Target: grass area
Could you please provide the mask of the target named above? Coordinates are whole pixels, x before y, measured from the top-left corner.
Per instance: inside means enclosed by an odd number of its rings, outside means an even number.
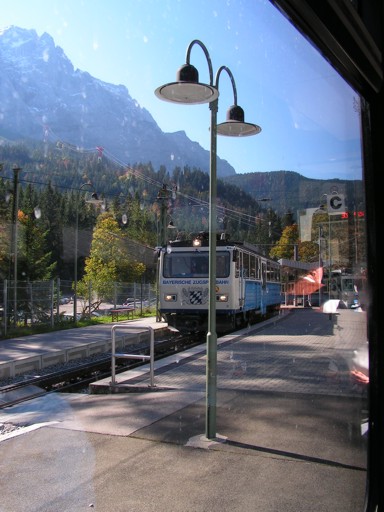
[[[111,315],[100,315],[100,316],[89,318],[85,317],[78,320],[76,324],[72,321],[67,319],[62,319],[52,327],[48,324],[18,325],[17,327],[11,326],[8,327],[6,336],[0,335],[0,339],[9,339],[37,334],[52,332],[76,328],[80,328],[94,325],[107,324],[112,324],[112,319]],[[133,315],[133,319],[135,319],[156,316],[156,308],[143,308],[142,313],[139,311]],[[127,316],[122,314],[119,318],[120,321],[132,320],[132,315]]]

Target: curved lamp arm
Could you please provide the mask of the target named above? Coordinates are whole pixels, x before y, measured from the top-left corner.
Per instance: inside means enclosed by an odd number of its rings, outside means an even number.
[[[219,91],[219,80],[222,71],[226,71],[231,81],[234,98],[234,104],[228,108],[226,116],[226,121],[216,125],[216,130],[219,135],[230,136],[235,137],[255,135],[261,132],[261,128],[257,124],[245,122],[244,111],[237,103],[237,91],[235,81],[231,70],[226,66],[221,66],[218,70],[216,74],[214,87]]]
[[[213,81],[213,68],[211,59],[208,50],[204,44],[199,40],[195,39],[189,45],[187,49],[186,56],[186,64],[190,66],[190,58],[192,47],[196,44],[200,46],[204,53],[208,64],[210,81],[209,82],[210,86],[214,86]],[[216,88],[217,90],[217,86],[215,86]]]
[[[216,74],[214,87],[215,86],[219,91],[219,80],[221,72],[225,70],[229,76],[232,84],[234,99],[234,105],[237,106],[237,91],[235,81],[233,75],[231,71],[228,67],[223,65],[218,69]]]

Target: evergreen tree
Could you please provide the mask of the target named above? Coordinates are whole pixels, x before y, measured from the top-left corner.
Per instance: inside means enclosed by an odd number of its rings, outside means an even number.
[[[59,191],[52,186],[51,182],[49,182],[48,186],[42,190],[36,198],[41,211],[41,216],[39,223],[46,228],[46,246],[49,247],[49,251],[51,256],[51,263],[56,263],[56,273],[62,275],[64,269],[63,254],[63,232],[64,222],[63,209],[64,197]]]
[[[9,277],[11,246],[12,229],[11,214],[10,198],[8,190],[9,186],[8,181],[2,179],[0,182],[0,279],[6,279]]]
[[[19,210],[18,215],[19,228],[18,233],[18,280],[39,281],[51,279],[56,266],[56,262],[52,262],[52,252],[47,250],[47,239],[49,232],[36,216],[36,212],[35,208],[37,204],[36,194],[29,184],[24,194],[23,205],[23,210]]]

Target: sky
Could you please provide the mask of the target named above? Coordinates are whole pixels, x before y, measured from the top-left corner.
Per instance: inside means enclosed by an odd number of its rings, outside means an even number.
[[[268,0],[106,0],[1,0],[0,28],[12,25],[35,30],[39,36],[47,32],[62,49],[74,66],[105,82],[125,85],[131,97],[150,113],[163,132],[185,131],[188,137],[206,149],[210,149],[210,113],[208,105],[178,105],[159,100],[153,92],[161,85],[175,81],[178,68],[186,62],[186,54],[189,44],[197,38],[207,49],[215,80],[217,70],[222,66],[228,67],[234,77],[238,103],[245,111],[245,121],[259,125],[262,130],[258,135],[244,138],[217,137],[217,154],[233,166],[237,174],[284,170],[297,172],[311,179],[362,179],[359,104],[358,95],[281,14]],[[232,83],[227,73],[220,72],[217,123],[224,122],[227,110],[234,102]],[[195,44],[192,49],[190,62],[198,69],[200,82],[209,83],[208,60],[200,46]]]

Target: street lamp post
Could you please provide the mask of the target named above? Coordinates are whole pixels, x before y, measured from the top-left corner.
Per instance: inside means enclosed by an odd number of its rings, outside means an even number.
[[[12,224],[11,245],[11,249],[10,253],[11,257],[11,263],[13,263],[13,270],[11,264],[9,269],[10,279],[13,272],[13,321],[14,327],[17,327],[17,316],[18,310],[17,301],[18,293],[17,295],[18,281],[18,220],[19,198],[19,173],[23,170],[15,164],[12,169],[13,171],[13,190],[8,194],[7,192],[6,200],[8,203],[9,196],[13,195],[12,214]],[[40,208],[37,205],[34,209],[34,214],[36,219],[40,218],[41,214]],[[3,171],[3,164],[0,164],[0,171]],[[5,320],[5,331],[7,326],[6,327],[7,322]]]
[[[186,63],[177,70],[176,82],[163,85],[155,90],[156,96],[163,100],[181,104],[199,104],[208,103],[211,111],[210,142],[210,179],[209,202],[209,300],[207,346],[206,387],[206,417],[205,434],[208,439],[216,438],[216,402],[217,380],[217,344],[216,321],[216,225],[217,167],[217,134],[228,136],[246,136],[258,134],[261,130],[260,126],[244,122],[244,111],[237,103],[237,93],[234,79],[229,67],[221,66],[216,73],[215,82],[213,80],[213,71],[211,59],[207,49],[201,41],[193,40],[188,46],[186,54]],[[222,71],[226,71],[231,81],[234,95],[234,104],[228,109],[226,122],[217,125],[217,119],[219,88],[219,79]],[[208,64],[210,80],[209,84],[200,83],[197,69],[189,63],[192,47],[196,44],[202,48]]]

